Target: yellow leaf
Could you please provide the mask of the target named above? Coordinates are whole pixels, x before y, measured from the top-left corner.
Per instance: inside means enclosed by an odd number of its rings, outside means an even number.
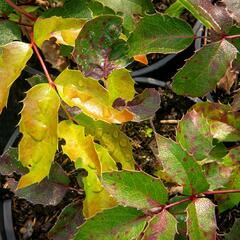
[[[66,144],[62,146],[64,153],[68,155],[71,160],[75,162],[76,168],[82,168],[87,169],[88,173],[87,177],[83,178],[84,188],[86,197],[83,203],[83,208],[84,216],[88,218],[94,215],[98,212],[104,209],[112,207],[116,205],[116,202],[108,193],[103,187],[100,182],[98,176],[101,176],[102,169],[94,144],[93,139],[90,135],[86,136],[85,135],[83,126],[77,125],[70,121],[62,121],[58,127],[58,133],[59,137],[65,140]],[[107,162],[104,163],[106,169],[111,169],[111,167],[107,167]],[[107,160],[111,161],[110,157],[108,159]],[[101,160],[103,156],[102,154]],[[108,165],[111,166],[111,164]]]
[[[148,60],[146,56],[147,55],[136,55],[135,57],[134,55],[134,60],[139,62],[145,65],[149,64],[148,63]]]
[[[14,81],[18,78],[25,66],[27,62],[30,58],[32,54],[32,50],[30,44],[25,43],[21,42],[12,42],[0,47],[0,114],[5,106],[6,106],[10,88]]]
[[[44,177],[48,176],[53,159],[54,161],[54,156],[57,149],[57,145],[58,141],[57,136],[58,109],[60,105],[60,101],[58,96],[54,89],[46,83],[36,85],[28,91],[23,103],[24,103],[23,109],[21,113],[21,119],[19,124],[20,128],[20,132],[24,135],[19,144],[19,158],[23,165],[29,168],[29,172],[21,178],[18,185],[18,189],[25,187],[37,182],[40,182]]]
[[[110,103],[110,99],[108,91],[95,80],[91,78],[84,77],[80,71],[74,70],[65,69],[55,80],[59,94],[64,101],[71,107],[76,106],[80,108],[87,115],[95,119],[105,121],[111,123],[120,123],[129,121],[133,119],[133,114],[126,109],[119,111],[113,108]]]
[[[53,16],[53,17],[43,19],[39,18],[38,19],[35,23],[34,26],[34,37],[36,44],[40,47],[41,47],[44,41],[50,39],[51,37],[55,37],[57,39],[57,43],[62,44],[73,46],[75,45],[75,39],[77,38],[78,34],[85,23],[86,21],[81,19],[75,18],[65,18]]]

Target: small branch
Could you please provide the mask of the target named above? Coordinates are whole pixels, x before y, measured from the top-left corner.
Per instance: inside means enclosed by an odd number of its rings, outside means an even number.
[[[193,199],[193,197],[191,196],[187,198],[173,203],[169,204],[164,207],[164,209],[168,209],[177,205],[181,204],[185,202],[192,201]]]
[[[10,0],[6,0],[4,1],[8,4],[14,9],[18,12],[22,14],[31,20],[35,22],[35,21],[38,19],[34,17],[30,14],[25,11],[25,10],[18,6]]]
[[[206,195],[221,194],[236,193],[240,193],[240,189],[235,189],[237,190],[220,190],[212,191],[204,192],[201,194]]]
[[[48,81],[50,86],[56,90],[56,86],[50,75],[44,62],[36,45],[35,40],[34,42],[33,31],[30,35],[32,36],[30,36],[31,38],[31,43],[34,50],[37,56],[42,67],[46,77]]]
[[[236,35],[225,36],[225,39],[236,39],[240,38],[240,34]]]
[[[168,120],[160,120],[160,123],[163,124],[178,124],[179,120],[170,119]]]

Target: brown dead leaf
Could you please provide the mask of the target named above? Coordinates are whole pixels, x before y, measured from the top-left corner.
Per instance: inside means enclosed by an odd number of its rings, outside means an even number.
[[[45,60],[51,64],[52,64],[52,67],[60,71],[61,73],[68,65],[68,63],[67,58],[60,55],[60,47],[56,42],[57,39],[53,37],[48,40],[45,40],[42,45],[42,52],[45,58]]]

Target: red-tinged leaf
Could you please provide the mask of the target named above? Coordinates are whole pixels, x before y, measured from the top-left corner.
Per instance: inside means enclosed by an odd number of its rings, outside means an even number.
[[[205,198],[198,198],[188,205],[187,210],[187,223],[188,235],[190,240],[198,240],[202,239],[207,240],[215,240],[216,238],[216,228],[217,230],[215,215],[215,206],[209,199]]]
[[[117,199],[118,203],[121,205],[134,207],[140,209],[144,211],[148,211],[152,208],[161,207],[161,204],[165,204],[168,198],[167,191],[160,179],[155,178],[142,172],[130,171],[123,171],[119,172],[109,172],[103,173],[102,178],[103,184],[105,188],[113,197]]]
[[[91,78],[85,78],[80,71],[66,69],[56,78],[55,82],[57,86],[58,92],[62,99],[71,107],[75,106],[80,108],[84,113],[93,118],[99,120],[105,121],[111,123],[120,123],[132,120],[134,115],[126,109],[119,111],[113,108],[110,103],[108,91],[95,80]]]
[[[157,90],[153,89],[145,89],[142,93],[135,96],[135,98],[127,103],[127,108],[130,112],[134,113],[134,121],[138,121],[137,122],[145,120],[150,118],[153,117],[156,112],[160,107],[160,101],[161,103],[160,96],[160,95]]]
[[[121,240],[138,239],[139,235],[143,231],[145,224],[146,226],[146,221],[143,213],[134,208],[118,206],[111,209],[105,210],[92,218],[87,220],[78,230],[77,234],[75,235],[74,240],[105,240],[109,239],[114,240]]]
[[[20,42],[12,42],[7,44],[0,47],[0,101],[0,115],[7,102],[10,88],[14,81],[19,77],[27,62],[30,58],[33,52],[31,48],[31,45],[26,43]]]
[[[203,115],[199,113],[194,110],[193,110],[184,115],[184,116],[180,122],[179,122],[176,134],[176,138],[177,140],[184,149],[189,153],[193,155],[196,159],[197,160],[201,160],[208,156],[213,147],[212,142],[213,138],[210,131],[210,126],[207,120]]]
[[[76,62],[83,73],[87,77],[92,77],[96,79],[107,78],[110,73],[115,69],[121,68],[127,65],[129,61],[125,55],[127,55],[126,51],[128,48],[126,42],[119,38],[122,30],[122,20],[120,17],[112,15],[106,15],[97,17],[87,22],[82,29],[79,34],[75,42],[75,47],[73,55]]]
[[[173,88],[174,92],[180,95],[185,95],[195,97],[204,95],[215,88],[217,83],[225,74],[228,68],[232,61],[236,58],[237,50],[232,44],[225,40],[218,42],[212,43],[203,47],[194,54],[192,58],[189,59],[183,67],[173,78]],[[208,59],[208,61],[205,60]]]
[[[101,121],[95,121],[91,118],[82,113],[75,117],[76,121],[81,125],[85,127],[86,132],[94,137],[95,140],[100,142],[101,145],[107,149],[110,155],[114,161],[120,163],[123,169],[134,170],[135,162],[133,158],[132,147],[129,138],[120,130],[119,126]]]
[[[235,20],[239,23],[237,24],[240,24],[240,4],[239,0],[223,0],[223,1],[226,5],[227,9],[230,13],[230,14],[234,19]]]
[[[82,206],[80,202],[73,202],[68,205],[64,208],[59,216],[57,221],[54,226],[49,230],[48,236],[53,240],[61,240],[72,239],[77,230],[78,227],[84,222],[84,218],[82,214]]]
[[[66,174],[63,170],[58,164],[54,164],[53,166],[52,164],[51,170],[49,175],[49,179],[46,178],[38,184],[34,184],[30,186],[18,190],[16,189],[17,185],[17,182],[12,178],[8,178],[7,183],[8,187],[15,193],[15,195],[19,197],[27,200],[35,204],[52,205],[57,205],[63,198],[65,194],[68,190],[68,186],[70,182],[70,181]]]
[[[137,55],[133,57],[135,61],[139,62],[145,65],[148,65],[148,60],[146,56],[147,55]]]
[[[57,148],[58,141],[57,136],[58,111],[60,104],[59,98],[55,90],[46,83],[35,85],[35,86],[28,91],[26,97],[23,102],[24,105],[21,114],[21,119],[19,124],[21,133],[24,135],[19,144],[19,159],[23,165],[29,168],[30,172],[20,178],[18,189],[31,185],[31,184],[40,182],[44,177],[48,176]]]
[[[208,120],[213,137],[214,138],[218,139],[220,141],[236,141],[240,140],[240,113],[236,112],[233,112],[230,106],[217,103],[201,102],[203,103],[198,103],[193,106],[192,108],[196,111],[201,114]]]
[[[14,172],[15,172],[22,175],[28,172],[28,169],[22,166],[21,162],[18,159],[18,154],[17,149],[13,148],[9,148],[4,154],[0,156],[0,163],[1,167],[0,170],[0,174],[5,175],[10,175]]]
[[[158,214],[153,217],[148,223],[148,225],[144,233],[143,240],[173,240],[177,231],[177,221],[172,214],[165,210],[163,210]]]
[[[158,158],[161,162],[163,168],[170,177],[178,184],[183,186],[183,194],[190,195],[200,193],[204,191],[208,190],[209,184],[208,184],[199,164],[197,163],[195,159],[182,149],[178,144],[173,141],[162,136],[157,134],[156,137],[158,148]]]
[[[129,52],[129,56],[133,57],[133,56],[146,54],[151,53],[174,53],[182,51],[186,48],[192,43],[193,39],[193,33],[192,29],[189,24],[178,18],[171,17],[167,15],[156,14],[143,17],[137,25],[135,29],[131,34],[128,40],[129,45],[130,49]]]

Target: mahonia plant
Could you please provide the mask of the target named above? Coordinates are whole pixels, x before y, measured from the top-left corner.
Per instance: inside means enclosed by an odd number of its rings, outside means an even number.
[[[209,1],[197,0],[178,0],[163,14],[156,13],[150,0],[123,0],[119,1],[99,0],[67,0],[63,6],[43,11],[40,7],[32,8],[18,5],[10,0],[0,0],[1,21],[0,58],[0,112],[6,107],[10,88],[13,83],[20,75],[34,52],[40,61],[48,82],[40,80],[26,94],[23,104],[19,129],[23,136],[19,143],[18,150],[10,149],[1,156],[1,174],[7,175],[7,185],[16,195],[32,202],[47,205],[57,205],[71,187],[69,178],[60,165],[53,161],[59,146],[61,146],[59,153],[66,154],[73,163],[76,169],[84,169],[88,172],[85,177],[78,176],[79,185],[83,184],[86,197],[83,202],[83,210],[78,202],[72,203],[64,208],[56,224],[49,232],[49,236],[54,239],[175,239],[204,239],[211,240],[216,239],[217,231],[215,212],[216,203],[220,212],[230,209],[240,202],[240,180],[239,175],[240,147],[234,147],[228,150],[223,143],[240,141],[239,93],[236,95],[233,106],[206,102],[196,104],[183,116],[176,131],[176,141],[168,139],[156,133],[158,168],[155,168],[154,177],[136,169],[130,141],[117,124],[133,121],[139,122],[153,117],[160,105],[160,96],[156,89],[146,89],[140,94],[135,94],[134,81],[126,67],[134,60],[147,63],[146,55],[152,53],[178,53],[189,47],[197,39],[191,26],[179,16],[183,9],[189,10],[210,32],[209,38],[210,43],[205,45],[192,56],[173,78],[173,91],[177,94],[196,97],[205,95],[214,89],[227,73],[233,69],[234,62],[239,60],[240,16],[239,12],[240,4],[238,0],[224,0],[225,6],[214,6]],[[39,51],[43,52],[45,59],[61,72],[53,81]],[[56,57],[52,60],[46,56],[50,46],[57,48]],[[64,68],[61,61],[67,60],[58,53],[60,52],[73,63]],[[14,172],[21,176],[18,182],[10,176]],[[59,115],[59,109],[63,110],[67,117]],[[214,201],[210,200],[209,195],[214,196]],[[28,43],[21,41],[28,39]]]

